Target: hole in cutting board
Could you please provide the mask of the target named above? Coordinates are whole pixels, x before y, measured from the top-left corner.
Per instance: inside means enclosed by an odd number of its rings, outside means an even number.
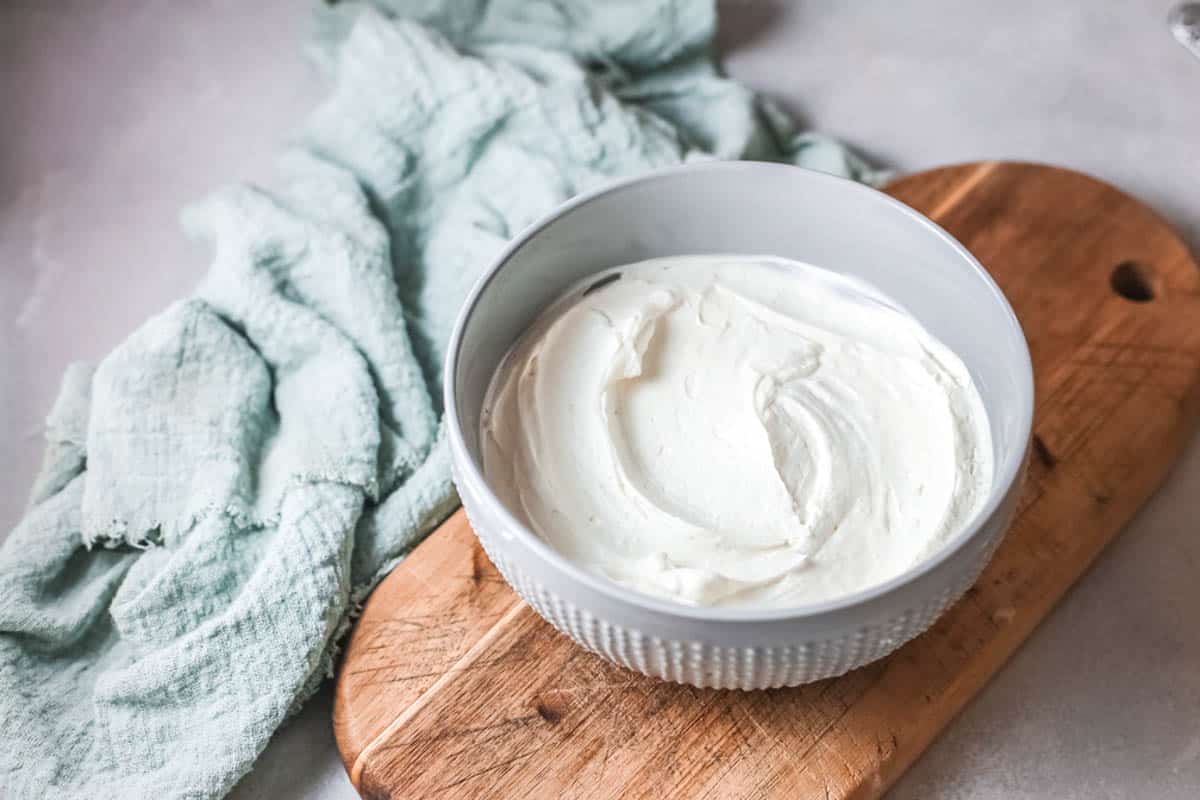
[[[1114,292],[1120,296],[1133,302],[1148,302],[1154,299],[1156,295],[1152,273],[1143,265],[1134,261],[1125,261],[1118,264],[1113,271],[1110,278],[1110,284]]]

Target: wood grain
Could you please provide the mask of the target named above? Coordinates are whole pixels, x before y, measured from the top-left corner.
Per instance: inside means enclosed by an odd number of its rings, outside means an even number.
[[[511,592],[487,560],[460,511],[416,550],[373,594],[349,642],[337,687],[333,725],[351,780],[366,797],[774,798],[867,798],[880,796],[1001,665],[1159,485],[1200,419],[1200,273],[1186,248],[1161,219],[1135,200],[1087,176],[1045,166],[989,162],[941,169],[901,179],[887,191],[938,221],[978,256],[1005,290],[1029,337],[1036,377],[1035,439],[1028,485],[1014,526],[976,586],[926,633],[886,659],[841,677],[794,689],[749,693],[700,690],[648,680],[588,654],[554,631]],[[1120,290],[1135,296],[1154,293],[1147,303],[1118,295],[1111,276],[1121,263]]]

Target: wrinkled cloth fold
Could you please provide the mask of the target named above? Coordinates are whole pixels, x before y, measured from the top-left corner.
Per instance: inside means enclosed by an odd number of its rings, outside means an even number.
[[[699,158],[780,159],[867,181],[875,175],[834,142],[797,131],[783,113],[717,72],[711,58],[715,20],[711,0],[427,0],[342,4],[321,11],[314,57],[331,82],[329,94],[286,149],[276,187],[228,187],[184,212],[185,230],[212,243],[213,265],[195,293],[148,321],[96,366],[71,366],[45,426],[46,454],[27,513],[0,550],[0,785],[14,797],[214,798],[224,795],[249,769],[277,727],[331,674],[337,647],[356,605],[457,503],[439,430],[441,407],[438,373],[452,321],[469,287],[507,239],[571,196],[616,178]]]

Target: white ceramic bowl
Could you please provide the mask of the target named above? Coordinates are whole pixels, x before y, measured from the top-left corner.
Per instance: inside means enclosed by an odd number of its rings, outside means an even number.
[[[880,658],[923,631],[974,582],[1002,538],[1015,510],[1031,428],[1033,405],[1032,371],[1027,345],[1014,314],[998,287],[969,252],[930,220],[884,194],[846,180],[794,167],[752,162],[714,162],[676,168],[617,183],[572,200],[516,239],[474,287],[455,325],[445,368],[446,423],[457,485],[471,523],[487,553],[512,587],[551,624],[591,651],[647,675],[702,687],[753,689],[794,685],[833,676]],[[490,490],[482,473],[478,423],[487,386],[502,356],[542,309],[576,282],[601,269],[659,256],[707,253],[770,254],[800,260],[867,279],[897,300],[961,357],[976,381],[990,418],[995,460],[994,483],[981,514],[936,555],[887,582],[829,602],[788,609],[752,610],[689,607],[629,590],[571,564],[529,530]]]

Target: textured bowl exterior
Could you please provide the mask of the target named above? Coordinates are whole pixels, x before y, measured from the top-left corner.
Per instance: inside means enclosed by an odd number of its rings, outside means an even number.
[[[462,480],[456,469],[455,478],[466,514],[484,549],[510,586],[546,621],[586,649],[624,667],[654,678],[705,688],[750,690],[788,687],[837,676],[884,657],[926,630],[974,583],[999,544],[1014,512],[1020,482],[1014,487],[985,538],[953,563],[953,569],[909,604],[898,603],[880,619],[853,616],[825,635],[814,636],[784,619],[775,623],[762,644],[726,644],[718,627],[700,620],[676,620],[669,635],[656,635],[640,629],[627,608],[594,598],[584,605],[540,581],[541,562],[521,559],[521,551],[500,533],[507,523],[493,515],[477,493],[480,488]]]
[[[573,200],[517,238],[477,284],[458,319],[448,350],[444,376],[447,433],[456,484],[468,518],[488,556],[514,590],[549,623],[588,650],[645,675],[704,688],[759,689],[792,686],[836,676],[887,655],[926,629],[977,580],[1014,516],[1027,461],[1033,409],[1032,366],[1020,326],[999,289],[970,253],[929,220],[881,193],[833,177],[782,165],[720,162],[673,169],[624,182]],[[975,377],[992,423],[997,476],[980,521],[951,538],[939,553],[886,583],[836,600],[796,609],[709,609],[688,607],[640,594],[580,569],[539,539],[501,503],[487,485],[479,461],[478,422],[486,386],[506,349],[542,308],[573,283],[607,267],[651,257],[691,252],[766,252],[841,269],[873,283],[894,297],[963,358]]]

